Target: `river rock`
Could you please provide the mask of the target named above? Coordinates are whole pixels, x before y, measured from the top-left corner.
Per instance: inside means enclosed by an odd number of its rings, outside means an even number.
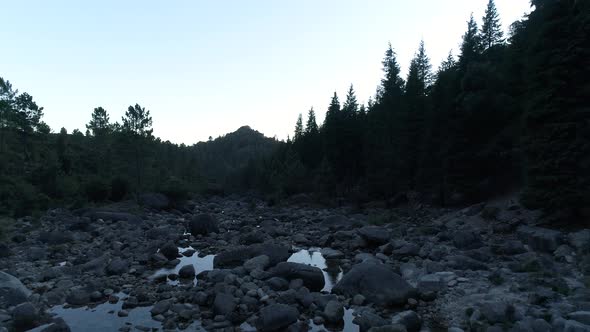
[[[271,276],[284,278],[288,280],[301,279],[305,287],[312,291],[321,291],[325,285],[325,280],[322,272],[319,268],[303,264],[291,262],[282,262],[269,271]]]
[[[31,293],[22,283],[20,280],[13,276],[6,273],[0,271],[0,307],[4,307],[13,306],[24,302],[27,300]]]
[[[363,262],[352,267],[335,286],[332,291],[334,293],[352,297],[358,294],[364,295],[368,302],[371,302],[381,306],[397,306],[405,304],[410,297],[415,294],[415,290],[403,279],[390,268],[383,264],[379,264],[371,262]]]
[[[22,329],[27,329],[36,326],[38,321],[40,320],[40,316],[38,311],[30,302],[26,302],[16,306],[12,312],[12,317],[15,327]]]
[[[323,312],[323,318],[324,316],[326,322],[328,323],[335,324],[341,322],[343,318],[344,314],[344,306],[338,301],[334,300],[329,302],[328,302]]]
[[[179,258],[179,251],[177,246],[173,243],[169,242],[164,245],[164,246],[160,248],[160,253],[162,253],[168,260],[172,260],[177,258],[178,256]]]
[[[128,272],[129,268],[129,265],[127,261],[117,257],[110,262],[106,268],[106,271],[108,275],[121,275]]]
[[[371,244],[377,245],[381,245],[387,243],[390,239],[390,235],[389,231],[385,228],[376,226],[365,226],[365,227],[358,229],[358,234]]]
[[[215,314],[227,316],[233,312],[236,307],[236,304],[234,300],[233,296],[223,293],[218,293],[215,297],[213,305],[213,311]]]
[[[299,314],[298,310],[294,307],[289,306],[284,304],[272,304],[272,305],[262,308],[259,313],[259,317],[257,323],[257,328],[264,332],[278,331],[283,329],[296,322],[298,318]]]
[[[289,248],[288,246],[280,245],[269,243],[264,243],[260,244],[255,244],[248,246],[239,246],[232,249],[221,252],[216,255],[214,259],[214,267],[236,267],[244,264],[249,259],[257,256],[264,255],[269,256],[269,266],[273,266],[281,262],[285,261],[290,257]]]
[[[178,273],[179,277],[185,279],[192,279],[195,277],[196,273],[194,266],[191,264],[189,264],[181,267]]]
[[[207,235],[211,233],[218,233],[219,229],[217,221],[212,215],[208,214],[198,214],[192,218],[188,225],[188,229],[193,236],[200,235]]]
[[[518,236],[533,249],[537,251],[548,252],[553,252],[562,242],[562,234],[561,232],[545,228],[528,226],[520,226],[517,230]]]
[[[408,332],[416,332],[420,331],[422,325],[422,321],[416,312],[409,310],[397,314],[392,318],[391,322],[395,325],[402,325],[406,328]]]
[[[266,255],[261,255],[252,258],[246,261],[243,266],[246,270],[246,271],[250,272],[257,269],[260,270],[264,270],[270,263],[270,258]]]

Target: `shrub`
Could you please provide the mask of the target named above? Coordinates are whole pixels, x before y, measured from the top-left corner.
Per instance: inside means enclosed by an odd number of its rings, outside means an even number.
[[[130,186],[129,181],[128,181],[124,178],[120,177],[116,177],[111,180],[111,188],[110,199],[113,201],[120,201],[124,199],[126,197],[130,190]]]
[[[85,186],[86,195],[89,201],[97,202],[104,201],[109,197],[110,191],[110,187],[108,183],[101,179],[97,177],[91,177]]]
[[[159,191],[168,197],[171,201],[176,202],[180,202],[188,199],[189,195],[189,189],[185,182],[175,177],[169,177],[164,183],[161,187]]]

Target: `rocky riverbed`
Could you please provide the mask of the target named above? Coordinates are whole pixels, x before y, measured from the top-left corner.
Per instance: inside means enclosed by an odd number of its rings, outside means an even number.
[[[52,210],[38,220],[26,218],[17,221],[11,234],[0,246],[0,331],[150,331],[154,330],[293,331],[510,331],[590,331],[590,230],[561,231],[537,226],[539,216],[508,199],[458,210],[445,210],[415,206],[391,210],[375,206],[361,210],[348,207],[326,208],[300,203],[273,207],[234,197],[193,201],[182,211],[162,211],[123,206],[73,211]]]

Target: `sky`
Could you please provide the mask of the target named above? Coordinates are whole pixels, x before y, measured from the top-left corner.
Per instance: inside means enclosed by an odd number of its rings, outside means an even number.
[[[7,79],[21,92],[29,92],[44,109],[44,120],[55,132],[64,126],[69,132],[77,128],[84,131],[94,107],[103,106],[109,113],[112,121],[119,121],[129,105],[139,104],[152,112],[154,135],[175,143],[191,144],[231,132],[243,125],[248,125],[268,136],[283,139],[292,134],[297,115],[306,113],[313,106],[321,124],[333,93],[337,92],[343,102],[349,86],[353,84],[359,101],[364,103],[374,94],[382,76],[381,61],[389,41],[396,52],[404,75],[422,38],[435,69],[451,50],[456,54],[471,12],[480,23],[488,0],[355,0],[320,0],[279,1],[271,0],[168,1],[136,0],[69,1],[61,0],[0,0],[3,16],[3,30],[0,51],[0,77]],[[506,32],[511,23],[530,11],[529,0],[495,0]]]

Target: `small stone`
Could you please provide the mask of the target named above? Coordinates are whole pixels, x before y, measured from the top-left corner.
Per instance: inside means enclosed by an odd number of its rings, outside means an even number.
[[[129,313],[129,312],[125,310],[122,310],[117,313],[118,317],[128,317]]]
[[[353,297],[352,302],[353,304],[358,306],[362,305],[365,301],[366,299],[363,295],[359,294],[358,294]]]

